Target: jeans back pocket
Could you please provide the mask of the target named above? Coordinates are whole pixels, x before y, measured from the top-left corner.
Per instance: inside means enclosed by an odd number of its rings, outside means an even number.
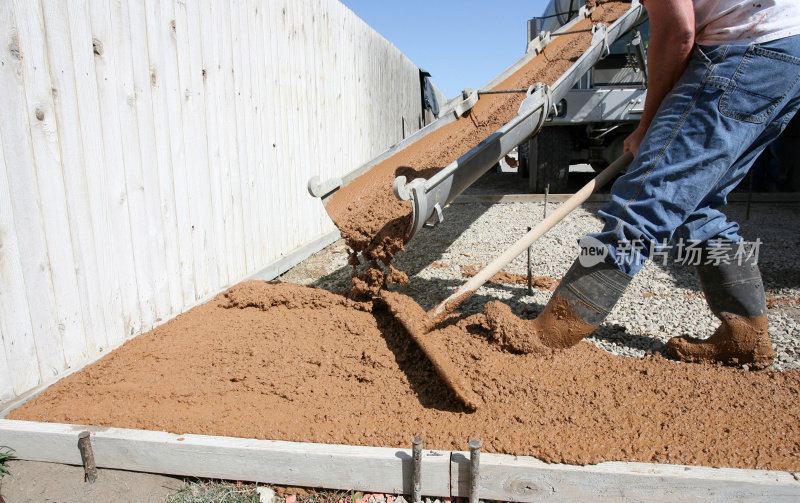
[[[719,102],[719,109],[722,114],[730,118],[746,122],[759,124],[764,122],[795,86],[800,78],[800,59],[758,46],[751,46],[747,50]]]

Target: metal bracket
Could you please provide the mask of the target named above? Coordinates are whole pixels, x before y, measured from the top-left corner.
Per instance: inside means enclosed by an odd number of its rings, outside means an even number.
[[[527,98],[521,103],[518,111],[518,115],[526,115],[541,106],[543,111],[540,115],[537,125],[533,133],[534,134],[541,130],[547,118],[551,112],[557,113],[556,105],[552,98],[552,90],[550,86],[540,82],[535,85],[530,87],[528,91]]]
[[[456,118],[458,118],[462,116],[474,106],[477,102],[479,98],[479,93],[476,91],[472,91],[470,87],[462,91],[462,95],[463,101],[454,107],[453,112]]]
[[[320,179],[317,175],[308,180],[307,189],[312,196],[321,198],[329,194],[338,189],[342,186],[342,179],[338,177],[330,178],[324,182],[320,182]]]
[[[393,191],[396,197],[400,200],[412,201],[412,222],[417,222],[421,219],[427,217],[427,198],[425,197],[426,189],[426,180],[421,178],[414,179],[406,185],[406,176],[398,176],[393,183]],[[412,229],[417,228],[412,223]]]
[[[602,47],[600,59],[606,58],[610,53],[610,46],[608,40],[608,28],[606,24],[598,23],[592,27],[593,40],[591,44],[594,45],[597,40],[602,40]]]
[[[432,228],[439,224],[443,222],[444,218],[443,217],[443,212],[440,203],[437,202],[434,206],[434,211],[429,219],[423,225],[423,227],[428,228]]]
[[[630,43],[633,47],[638,67],[642,71],[643,79],[643,89],[647,89],[648,79],[648,71],[646,63],[646,50],[639,30],[633,29],[633,37]]]
[[[533,52],[536,56],[543,51],[545,47],[549,44],[552,39],[550,31],[541,31],[538,36],[529,41],[527,49],[526,54]]]
[[[553,37],[559,35],[557,32],[553,34],[549,31],[541,31],[537,36],[529,41],[526,51],[526,55],[532,52],[536,55],[542,52],[546,46],[550,43]],[[589,18],[595,9],[594,7],[588,8],[584,5],[579,8],[577,17]]]
[[[406,184],[407,178],[401,175],[396,177],[393,183],[393,191],[397,199],[402,200],[410,200],[411,198],[410,184],[407,186]]]

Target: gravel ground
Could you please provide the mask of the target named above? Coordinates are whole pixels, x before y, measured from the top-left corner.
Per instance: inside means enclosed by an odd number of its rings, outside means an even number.
[[[544,203],[473,203],[453,204],[445,210],[445,222],[436,229],[424,229],[395,259],[395,265],[409,274],[410,282],[395,289],[412,296],[426,311],[448,296],[463,283],[461,267],[488,264],[542,218]],[[707,307],[692,267],[655,264],[652,260],[634,279],[608,318],[589,338],[592,343],[616,355],[640,357],[647,351],[659,352],[670,337],[687,333],[700,337],[711,335],[718,323]],[[800,221],[796,217],[800,203],[758,203],[751,206],[750,220],[745,220],[746,204],[734,202],[726,210],[729,218],[740,222],[745,240],[760,239],[759,260],[768,298],[780,300],[769,312],[769,330],[778,356],[772,368],[780,370],[800,367]],[[595,215],[601,204],[587,204],[576,210],[533,245],[532,261],[533,275],[561,278],[578,254],[577,239],[586,233],[601,229],[601,222]],[[280,280],[319,286],[331,290],[347,290],[351,270],[346,264],[347,248],[341,239],[287,272]],[[465,300],[459,310],[463,312],[480,312],[487,301],[497,299],[507,303],[519,317],[534,318],[547,302],[552,292],[535,290],[528,296],[526,286],[489,283]],[[527,257],[523,254],[505,268],[508,272],[526,274]]]

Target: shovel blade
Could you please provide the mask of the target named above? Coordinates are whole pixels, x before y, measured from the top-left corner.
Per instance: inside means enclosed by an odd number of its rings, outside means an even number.
[[[412,298],[396,292],[390,292],[383,290],[381,294],[381,299],[388,308],[390,312],[403,326],[433,365],[437,373],[447,386],[462,403],[471,411],[477,410],[481,401],[479,397],[474,392],[461,371],[450,359],[448,355],[433,343],[429,334],[429,316]]]

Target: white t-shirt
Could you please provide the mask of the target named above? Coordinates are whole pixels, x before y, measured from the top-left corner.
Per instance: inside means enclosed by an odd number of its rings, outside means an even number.
[[[702,45],[747,44],[762,43],[800,33],[800,0],[693,0],[695,13],[695,43]]]

